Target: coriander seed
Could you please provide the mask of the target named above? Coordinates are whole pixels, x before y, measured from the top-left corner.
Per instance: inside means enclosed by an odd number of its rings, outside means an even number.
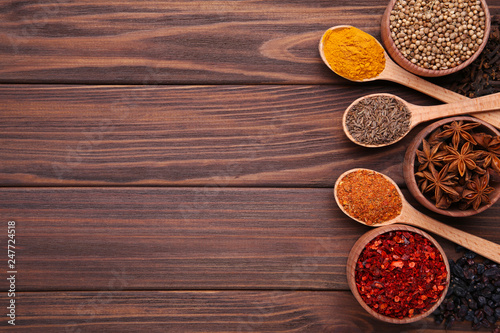
[[[486,14],[480,0],[448,0],[437,2],[424,1],[420,0],[412,1],[397,0],[390,14],[390,25],[391,37],[400,53],[409,61],[419,67],[436,70],[444,70],[456,67],[471,58],[480,47],[484,40],[486,25]]]

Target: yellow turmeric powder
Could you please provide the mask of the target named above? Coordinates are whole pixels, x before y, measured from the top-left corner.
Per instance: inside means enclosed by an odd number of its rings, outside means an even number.
[[[385,67],[385,61],[384,50],[374,37],[354,27],[346,27],[327,31],[323,37],[323,50],[325,58],[334,72],[348,79],[356,81],[360,81],[373,78],[379,75]]]

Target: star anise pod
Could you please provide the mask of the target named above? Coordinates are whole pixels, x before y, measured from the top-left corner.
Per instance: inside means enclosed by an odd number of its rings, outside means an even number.
[[[429,168],[430,163],[436,167],[441,167],[443,159],[447,152],[439,150],[441,143],[439,143],[431,147],[431,145],[424,139],[422,142],[422,151],[418,150],[416,152],[419,164],[418,168],[418,172]]]
[[[459,152],[458,148],[446,145],[445,148],[448,153],[447,155],[443,157],[443,161],[449,164],[449,171],[454,172],[458,171],[459,174],[462,178],[466,173],[468,171],[475,171],[483,174],[485,171],[479,168],[476,163],[483,155],[482,151],[474,151],[471,142],[465,142]]]
[[[500,174],[500,136],[496,136],[494,137],[490,135],[483,133],[475,134],[473,136],[480,146],[484,148],[485,150],[483,154],[484,159],[483,162],[483,168],[492,168],[496,172]]]
[[[463,197],[466,201],[468,205],[472,204],[473,209],[476,210],[480,207],[481,204],[489,204],[490,200],[488,195],[494,191],[493,187],[489,186],[489,173],[487,173],[480,177],[476,175],[468,182],[466,188],[463,193]]]
[[[444,139],[438,137],[441,132],[441,130],[442,129],[438,128],[432,132],[428,137],[427,142],[428,140],[429,145],[433,146],[443,142]]]
[[[443,125],[443,131],[436,136],[439,138],[445,139],[451,137],[452,139],[452,146],[457,149],[461,139],[470,142],[475,145],[477,143],[469,132],[472,129],[481,125],[480,123],[473,122],[465,123],[461,120],[459,121],[454,121],[450,124]]]
[[[453,201],[448,195],[443,195],[440,200],[435,203],[436,208],[440,209],[444,209],[444,210],[448,209],[451,205]]]
[[[424,193],[429,183],[428,179],[427,179],[423,173],[424,172],[418,172],[414,174],[417,180],[417,184],[420,189],[422,193]]]
[[[431,164],[429,169],[421,172],[428,181],[428,184],[424,191],[424,192],[428,192],[434,190],[435,202],[437,203],[441,202],[443,195],[446,194],[454,198],[460,197],[460,194],[454,189],[455,183],[453,179],[456,177],[455,174],[448,172],[449,164],[447,164],[438,172]]]

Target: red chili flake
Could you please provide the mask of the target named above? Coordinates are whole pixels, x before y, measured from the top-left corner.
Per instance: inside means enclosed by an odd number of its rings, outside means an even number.
[[[391,264],[391,265],[394,269],[396,267],[400,268],[403,268],[404,264],[404,262],[402,261],[393,261]]]
[[[358,291],[366,304],[378,313],[389,317],[402,319],[423,313],[433,306],[441,296],[447,281],[447,275],[446,266],[438,249],[426,238],[417,233],[405,231],[392,231],[379,235],[367,244],[361,253],[356,264],[355,280]],[[393,260],[395,256],[401,259]]]
[[[337,198],[344,209],[349,215],[370,225],[391,220],[399,215],[402,209],[402,200],[395,186],[382,175],[374,171],[361,169],[351,172],[347,174],[342,178],[337,187]]]

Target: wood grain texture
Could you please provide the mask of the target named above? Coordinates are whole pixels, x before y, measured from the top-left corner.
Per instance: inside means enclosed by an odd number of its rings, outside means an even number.
[[[349,141],[342,130],[341,115],[353,100],[367,93],[390,92],[416,104],[432,103],[431,99],[400,87],[367,85],[339,86],[266,85],[262,86],[174,86],[164,87],[84,86],[26,86],[8,85],[0,86],[0,185],[16,186],[49,185],[54,186],[91,185],[242,186],[332,186],[338,176],[347,169],[361,166],[383,172],[403,186],[402,164],[406,146],[421,127],[415,129],[402,141],[387,148],[369,149],[358,146]]]
[[[303,83],[346,83],[331,72],[320,61],[317,48],[320,36],[330,25],[353,24],[380,39],[380,21],[387,2],[380,0],[341,3],[323,0],[311,2],[287,1],[141,1],[134,0],[98,2],[94,0],[77,1],[55,0],[35,3],[19,0],[5,0],[0,5],[0,83],[51,83],[154,84]],[[491,15],[500,15],[500,0],[489,0]]]
[[[108,290],[108,288],[173,290],[192,289],[234,289],[347,290],[345,271],[348,253],[357,239],[370,229],[347,218],[335,204],[331,189],[215,188],[5,188],[0,190],[0,215],[16,222],[17,256],[19,276],[17,286],[20,291],[43,290]],[[500,244],[499,206],[494,206],[479,217],[445,221],[458,228]],[[453,246],[447,242],[443,242],[449,254],[453,257]],[[0,282],[1,289],[7,288],[7,280]]]
[[[332,292],[317,292],[311,291],[297,292],[275,291],[181,291],[177,292],[159,291],[138,291],[134,292],[67,292],[19,293],[17,315],[18,326],[12,329],[25,332],[137,332],[141,331],[154,332],[288,332],[345,332],[354,333],[377,332],[443,332],[443,325],[439,326],[434,324],[432,317],[414,323],[402,325],[389,324],[378,321],[373,318],[357,304],[351,293],[346,291]],[[450,331],[465,332],[470,331],[470,324],[457,321]],[[0,324],[5,327],[8,318],[3,315]],[[3,304],[7,299],[2,295],[0,300]],[[7,327],[4,331],[10,331]]]
[[[142,1],[132,0],[103,2],[92,0],[74,2],[59,0],[37,3],[14,0],[1,2],[0,14],[0,77],[2,82],[112,83],[156,84],[161,83],[299,83],[322,83],[340,80],[323,65],[318,55],[317,46],[322,33],[330,26],[340,24],[353,24],[379,37],[380,20],[387,2],[381,0],[339,4],[324,0],[309,2],[301,1]]]

